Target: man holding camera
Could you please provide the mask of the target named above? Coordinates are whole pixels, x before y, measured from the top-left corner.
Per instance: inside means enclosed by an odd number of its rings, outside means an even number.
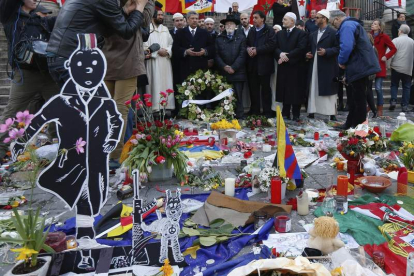
[[[338,30],[337,34],[339,38],[340,48],[338,58],[339,67],[345,70],[345,81],[349,88],[348,98],[349,108],[349,113],[346,122],[341,128],[346,129],[357,126],[365,121],[367,116],[366,101],[366,97],[368,77],[381,71],[375,52],[365,30],[356,19],[348,17],[341,10],[335,10],[330,12],[330,20],[333,26]]]

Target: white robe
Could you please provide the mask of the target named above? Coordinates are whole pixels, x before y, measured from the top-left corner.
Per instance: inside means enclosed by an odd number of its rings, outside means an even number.
[[[329,96],[319,96],[318,78],[317,61],[318,60],[317,53],[315,53],[313,65],[312,79],[311,80],[310,89],[307,112],[310,114],[316,113],[324,115],[336,115],[336,108],[337,94]],[[323,34],[323,32],[318,31],[317,43]]]
[[[155,25],[151,23],[150,28],[151,33],[147,42],[144,43],[144,50],[154,43],[158,43],[161,48],[165,48],[168,52],[170,56],[163,57],[159,56],[157,51],[151,54],[151,58],[146,61],[147,76],[149,83],[146,88],[146,93],[151,94],[152,96],[153,110],[156,111],[160,110],[160,91],[166,92],[167,89],[174,89],[173,82],[172,67],[171,63],[173,39],[170,34],[168,28],[161,24],[155,30]],[[169,94],[166,109],[174,109],[175,105],[174,94]]]
[[[277,61],[274,61],[275,72],[271,75],[270,83],[272,94],[272,102],[271,109],[274,111],[276,111],[278,105],[282,110],[283,104],[284,103],[276,102],[276,95],[277,79],[277,75],[278,65]]]

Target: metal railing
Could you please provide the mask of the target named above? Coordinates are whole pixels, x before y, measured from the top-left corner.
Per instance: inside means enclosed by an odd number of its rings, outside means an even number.
[[[383,0],[378,1],[378,0],[373,1],[371,0],[357,0],[355,1],[363,2],[361,8],[362,12],[361,15],[361,19],[364,20],[373,20],[377,18],[382,18],[385,10],[391,10],[391,14],[392,20],[396,19],[397,15],[401,12],[400,11],[393,8],[385,5]],[[406,15],[406,18],[409,19],[414,20],[414,17]],[[354,1],[356,0],[351,0]]]

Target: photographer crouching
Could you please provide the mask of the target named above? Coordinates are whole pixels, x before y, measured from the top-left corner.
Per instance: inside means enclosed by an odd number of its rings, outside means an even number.
[[[0,120],[0,122],[4,122],[8,118],[15,117],[17,112],[28,109],[29,103],[34,100],[37,94],[40,94],[43,98],[46,101],[59,92],[59,88],[49,74],[45,50],[56,19],[56,17],[40,17],[36,12],[37,5],[35,0],[3,0],[0,4],[0,21],[3,25],[8,44],[8,61],[7,72],[9,77],[12,81],[9,100]],[[8,144],[3,142],[8,133],[0,133],[0,163],[8,150]],[[52,136],[54,135],[49,131]]]

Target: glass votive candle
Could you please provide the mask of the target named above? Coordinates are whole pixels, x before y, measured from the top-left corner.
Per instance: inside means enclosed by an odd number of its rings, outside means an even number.
[[[339,161],[338,161],[336,165],[337,165],[337,171],[343,171],[344,169],[345,162]]]
[[[274,223],[275,231],[281,233],[286,233],[291,231],[291,220],[289,216],[287,215],[277,215],[275,218]]]
[[[256,211],[253,213],[254,219],[254,229],[256,230],[258,229],[266,223],[267,219],[267,213],[266,213],[262,211]]]
[[[355,184],[354,187],[354,191],[353,189],[354,194],[354,198],[356,198],[356,199],[361,197],[363,195],[363,191],[362,186]]]

